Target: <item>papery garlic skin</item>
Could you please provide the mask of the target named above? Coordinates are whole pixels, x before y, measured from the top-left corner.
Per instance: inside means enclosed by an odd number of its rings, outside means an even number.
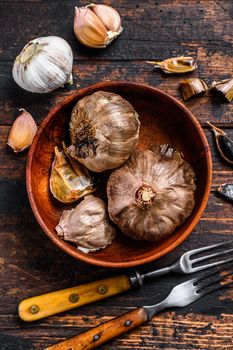
[[[182,224],[186,218],[190,215],[194,207],[195,175],[191,165],[185,161],[180,153],[167,145],[158,145],[149,150],[143,151],[139,150],[135,151],[123,166],[113,171],[107,183],[108,209],[109,215],[112,221],[120,228],[123,233],[132,238],[139,240],[158,241],[167,237],[172,234],[176,227]]]
[[[13,149],[15,153],[20,152],[24,150],[30,146],[37,131],[37,126],[33,118],[30,113],[29,113],[24,109],[22,108],[18,110],[22,112],[18,117],[17,117],[13,124],[9,135],[7,144]]]
[[[118,36],[119,36],[123,29],[121,26],[121,19],[119,13],[113,8],[109,6],[100,4],[91,4],[84,7],[75,7],[74,26],[74,31],[77,38],[81,43],[89,47],[94,48],[104,48],[108,45]]]
[[[180,88],[182,96],[185,101],[191,97],[198,94],[205,93],[208,89],[208,88],[205,82],[202,80],[198,78],[188,78],[180,82]]]
[[[76,243],[78,248],[79,249],[86,253],[90,252],[94,252],[100,249],[103,249],[112,242],[116,235],[116,229],[110,221],[107,212],[106,205],[102,199],[89,195],[84,198],[84,200],[74,208],[70,210],[64,210],[62,214],[59,222],[56,228],[57,234],[66,241]]]
[[[102,172],[108,169],[112,169],[120,166],[127,160],[132,152],[136,149],[138,142],[140,124],[138,114],[130,103],[117,94],[103,91],[98,91],[90,95],[85,97],[78,101],[72,112],[70,126],[70,133],[72,145],[67,149],[71,156],[75,158],[81,163],[89,169],[95,172]]]
[[[72,82],[72,77],[73,55],[70,45],[62,38],[55,36],[50,36],[46,37],[42,37],[34,39],[27,44],[16,58],[14,64],[12,73],[15,81],[20,87],[30,92],[43,93],[48,93],[60,87],[69,82]]]
[[[216,90],[214,91],[220,92],[230,103],[233,99],[233,78],[229,78],[231,79],[227,79],[220,81],[216,82],[214,81],[211,86],[211,89]]]

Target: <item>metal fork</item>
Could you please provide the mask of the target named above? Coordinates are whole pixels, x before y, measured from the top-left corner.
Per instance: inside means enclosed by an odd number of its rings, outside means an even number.
[[[178,285],[174,287],[166,298],[157,304],[138,308],[121,316],[111,320],[76,336],[57,344],[50,346],[45,350],[86,350],[95,348],[109,340],[150,320],[154,315],[163,310],[174,307],[183,307],[188,305],[207,294],[208,294],[225,286],[225,287],[233,283],[233,272],[231,267],[231,272],[223,274],[218,270],[214,272],[206,273],[199,277],[194,278]]]
[[[233,252],[233,248],[229,248],[216,252],[198,257],[194,256],[200,253],[205,253],[206,251],[213,250],[226,246],[228,246],[233,243],[233,239],[229,241],[225,242],[207,246],[188,251],[180,256],[180,258],[171,265],[167,267],[159,269],[149,270],[145,272],[136,270],[133,274],[129,276],[133,287],[138,285],[142,286],[144,282],[169,273],[174,272],[182,274],[189,274],[197,272],[205,269],[223,264],[228,262],[233,261],[233,257],[209,263],[203,264],[196,266],[197,263],[201,262],[227,254]]]
[[[60,312],[66,311],[79,306],[88,304],[92,302],[104,299],[111,296],[116,295],[132,288],[142,286],[144,282],[166,274],[170,272],[189,274],[231,261],[233,257],[213,262],[207,262],[207,259],[219,257],[228,253],[233,252],[233,248],[228,247],[233,241],[231,241],[212,245],[195,249],[185,253],[173,264],[171,266],[159,269],[142,270],[138,271],[137,270],[130,274],[126,274],[107,278],[62,290],[35,296],[24,300],[20,302],[18,311],[21,319],[28,322],[34,321],[49,316],[54,315]],[[209,250],[214,250],[221,247],[221,251],[205,254]],[[200,253],[204,254],[201,257],[194,257]],[[195,265],[199,263],[203,264],[197,266]],[[223,249],[225,245],[226,249]]]

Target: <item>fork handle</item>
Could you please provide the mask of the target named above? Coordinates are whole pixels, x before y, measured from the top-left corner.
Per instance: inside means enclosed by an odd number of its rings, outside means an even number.
[[[148,315],[145,309],[143,308],[138,308],[131,311],[98,326],[78,335],[51,346],[44,350],[86,350],[93,349],[110,340],[144,323],[148,320]]]
[[[123,292],[129,290],[132,286],[129,278],[126,274],[108,278],[66,289],[45,294],[32,297],[21,301],[18,308],[19,317],[26,322],[30,322],[62,312],[106,298]]]

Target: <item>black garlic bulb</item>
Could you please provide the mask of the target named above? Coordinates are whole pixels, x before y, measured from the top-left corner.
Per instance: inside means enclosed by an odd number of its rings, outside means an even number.
[[[108,207],[109,216],[114,223],[120,228],[123,233],[132,238],[139,240],[158,241],[167,237],[172,234],[176,227],[182,224],[191,213],[194,207],[195,175],[193,169],[189,163],[184,160],[180,152],[166,145],[157,145],[148,150],[138,150],[134,152],[124,165],[112,172],[107,185]]]

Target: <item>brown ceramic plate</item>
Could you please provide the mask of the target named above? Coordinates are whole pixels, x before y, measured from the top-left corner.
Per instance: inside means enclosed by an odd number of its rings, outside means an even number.
[[[206,206],[210,190],[212,175],[212,164],[209,146],[200,124],[188,109],[181,103],[172,97],[156,88],[140,84],[124,82],[104,82],[77,91],[65,99],[51,111],[43,121],[35,137],[29,152],[26,177],[28,194],[32,209],[42,229],[55,244],[70,255],[85,262],[100,266],[121,268],[135,266],[155,260],[169,252],[184,241],[198,222]],[[158,243],[135,241],[126,237],[120,233],[111,245],[105,249],[95,253],[85,254],[77,250],[75,246],[60,239],[54,229],[59,220],[60,213],[64,207],[53,199],[49,189],[49,177],[54,154],[54,145],[60,145],[63,138],[67,138],[67,132],[72,108],[78,100],[87,95],[91,94],[98,90],[103,90],[117,93],[130,102],[139,114],[141,123],[139,148],[148,148],[151,144],[160,143],[167,143],[183,152],[184,158],[194,166],[197,177],[196,204],[192,214],[169,238]],[[104,184],[109,174],[102,173],[101,177],[103,198],[106,199]]]

